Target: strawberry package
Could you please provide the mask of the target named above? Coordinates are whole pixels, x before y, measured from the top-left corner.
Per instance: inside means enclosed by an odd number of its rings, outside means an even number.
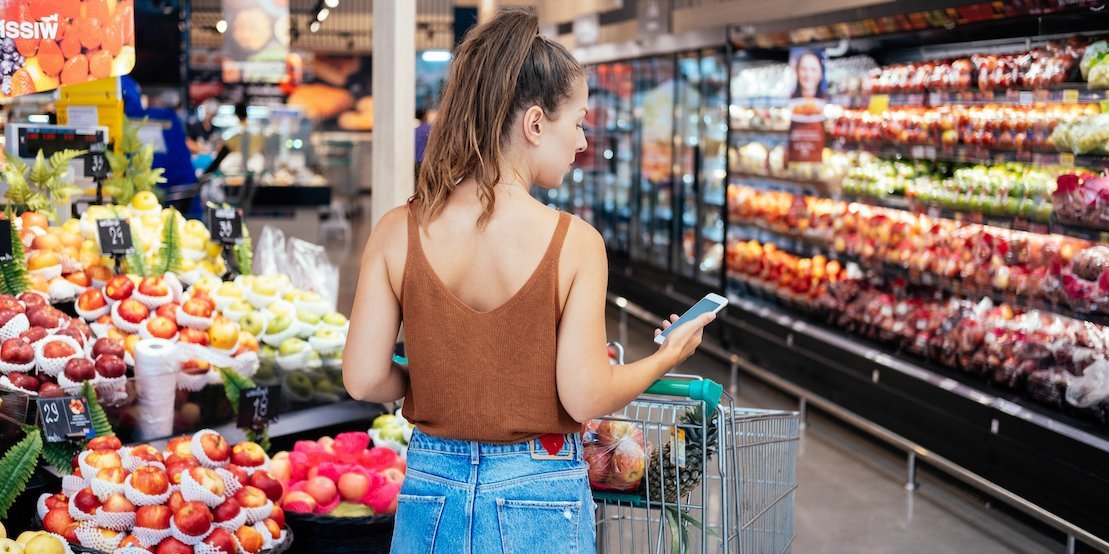
[[[583,456],[589,467],[588,477],[591,485],[594,489],[626,492],[638,489],[642,483],[648,460],[654,450],[652,443],[646,439],[643,426],[630,421],[612,420],[591,420],[583,424],[582,436]]]

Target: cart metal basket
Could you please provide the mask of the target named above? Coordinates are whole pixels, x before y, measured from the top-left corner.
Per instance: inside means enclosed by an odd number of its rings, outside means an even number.
[[[793,517],[800,419],[797,412],[737,408],[719,384],[694,376],[671,375],[656,383],[621,412],[602,419],[632,422],[651,445],[643,482],[638,491],[623,493],[595,491],[598,553],[714,552],[754,554],[790,552],[794,536]],[[680,463],[678,442],[685,444],[685,464]],[[715,414],[715,418],[696,417],[699,411]]]

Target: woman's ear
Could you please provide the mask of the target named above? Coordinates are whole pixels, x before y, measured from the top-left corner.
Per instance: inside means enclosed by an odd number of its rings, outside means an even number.
[[[522,131],[526,140],[534,146],[538,146],[540,142],[545,115],[542,109],[538,106],[532,106],[526,110],[521,118]]]

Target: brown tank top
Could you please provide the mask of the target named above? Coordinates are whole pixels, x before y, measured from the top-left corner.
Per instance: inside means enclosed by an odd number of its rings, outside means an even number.
[[[410,383],[403,404],[403,414],[423,432],[437,437],[502,444],[523,442],[550,433],[574,433],[581,427],[564,409],[558,396],[556,380],[556,341],[561,312],[558,275],[560,253],[570,221],[568,213],[561,213],[554,236],[534,273],[516,294],[492,311],[478,312],[459,300],[437,277],[422,250],[414,203],[409,205],[407,258],[404,271],[401,303]]]

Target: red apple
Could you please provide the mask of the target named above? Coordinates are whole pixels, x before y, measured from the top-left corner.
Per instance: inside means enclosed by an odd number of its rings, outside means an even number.
[[[352,473],[354,472],[341,475],[337,484],[339,492],[344,500],[355,501],[359,500],[365,496],[369,489],[370,482],[368,477],[361,473]]]
[[[181,457],[192,457],[191,446],[192,439],[191,435],[182,435],[184,436],[174,437],[167,442],[166,452],[170,454],[175,454]],[[169,463],[170,459],[167,459],[167,463]]]
[[[139,492],[153,496],[157,496],[165,493],[169,487],[169,478],[167,473],[161,469],[155,466],[142,466],[135,469],[131,476],[131,486]]]
[[[122,513],[135,512],[136,508],[134,504],[127,499],[122,493],[113,493],[105,500],[102,507],[103,511],[107,512]]]
[[[26,307],[17,299],[9,295],[0,296],[0,309],[11,310],[17,313],[26,313]]]
[[[74,521],[70,515],[68,509],[64,508],[56,508],[48,511],[43,518],[42,526],[45,531],[61,535],[65,532],[65,528]]]
[[[75,521],[66,526],[64,532],[60,534],[70,543],[79,544],[79,540],[76,535],[76,529],[81,526],[81,522]]]
[[[170,520],[173,514],[173,509],[164,505],[154,505],[139,507],[136,514],[135,526],[160,530],[168,529],[170,524]]]
[[[138,292],[144,295],[152,297],[163,297],[170,293],[169,288],[162,277],[144,277],[138,287]]]
[[[109,354],[105,354],[98,357],[95,363],[95,369],[97,373],[106,378],[116,378],[124,376],[126,372],[126,364],[122,359],[114,355]]]
[[[97,469],[102,469],[112,467],[122,467],[122,461],[119,455],[116,451],[107,449],[101,449],[99,450],[93,450],[86,456],[85,461],[87,465]]]
[[[255,528],[244,526],[238,529],[235,534],[243,551],[252,554],[260,552],[264,544],[264,540],[261,534]]]
[[[219,549],[226,553],[233,553],[237,552],[235,541],[233,535],[225,529],[216,527],[209,536],[205,538],[203,542]]]
[[[211,317],[214,310],[214,307],[206,301],[195,296],[184,302],[182,306],[182,311],[185,313],[198,318],[207,318]]]
[[[5,325],[12,319],[21,313],[11,309],[5,308],[0,308],[0,329]]]
[[[175,302],[170,302],[158,307],[155,311],[156,315],[172,320],[176,321],[176,310],[179,305]]]
[[[200,441],[204,454],[211,460],[215,462],[223,462],[229,459],[231,447],[223,437],[218,434],[212,433],[207,433],[201,436]]]
[[[235,445],[232,449],[231,458],[231,463],[243,467],[255,467],[263,465],[265,461],[265,452],[258,444],[249,441],[245,441]]]
[[[146,551],[150,551],[150,549],[146,548],[138,538],[134,535],[126,535],[120,542],[118,548],[122,548],[129,547],[138,548]]]
[[[8,374],[8,378],[12,385],[17,388],[29,391],[36,392],[40,385],[39,381],[35,377],[19,372],[13,372]]]
[[[164,464],[164,459],[160,451],[154,447],[148,444],[141,444],[131,448],[130,456],[146,462],[159,462]]]
[[[193,554],[194,552],[193,548],[173,537],[169,537],[160,542],[154,554]]]
[[[138,324],[144,321],[150,315],[150,310],[143,304],[132,298],[128,298],[120,302],[118,309],[118,315],[124,320],[133,324]]]
[[[179,339],[180,342],[190,344],[195,344],[203,346],[207,346],[209,343],[209,338],[207,332],[198,329],[186,328],[179,329],[180,334]]]
[[[68,360],[63,371],[64,375],[70,380],[76,382],[80,382],[93,379],[96,375],[93,362],[85,358],[73,358]]]
[[[225,522],[234,519],[241,511],[241,506],[235,498],[229,498],[214,509],[214,518],[216,522]]]
[[[246,486],[250,484],[249,482],[250,476],[239,466],[232,464],[227,465],[224,469],[232,474],[239,482],[242,486]]]
[[[270,519],[274,520],[279,526],[281,529],[285,529],[285,514],[283,509],[279,504],[275,503],[271,512]]]
[[[250,477],[250,485],[263,491],[270,500],[276,502],[280,500],[284,492],[283,485],[264,471],[257,471]]]
[[[169,339],[175,336],[178,331],[178,327],[175,321],[172,319],[160,316],[155,316],[147,322],[146,327],[150,334],[156,338]]]
[[[381,471],[382,476],[386,478],[387,483],[402,484],[404,479],[404,473],[397,469],[392,467],[390,467]]]
[[[282,502],[282,506],[285,511],[300,513],[314,513],[318,505],[315,499],[307,493],[302,491],[291,491],[285,497]]]
[[[61,341],[49,341],[42,349],[44,357],[52,359],[63,358],[75,355],[77,353],[75,348],[69,343]]]
[[[81,330],[71,325],[56,332],[54,336],[66,336],[74,340],[83,347],[86,343],[86,337]]]
[[[179,491],[174,491],[167,500],[165,505],[171,510],[175,512],[179,509],[184,506],[186,502],[183,497],[182,493]]]
[[[129,298],[132,294],[135,288],[134,282],[130,278],[125,275],[118,275],[111,278],[106,284],[104,288],[104,293],[113,300],[119,301]]]
[[[107,337],[98,339],[93,345],[92,350],[92,357],[95,359],[104,354],[108,354],[116,356],[122,359],[125,354],[123,344],[119,341]]]
[[[60,508],[65,510],[68,506],[68,500],[64,494],[60,493],[55,493],[43,501],[48,510],[52,510]]]
[[[18,338],[12,338],[3,342],[2,346],[0,346],[0,360],[8,363],[17,365],[26,364],[34,360],[35,353],[30,344],[23,340]]]
[[[27,317],[30,325],[42,327],[48,329],[53,329],[59,327],[64,321],[65,315],[58,310],[48,305],[43,305],[30,308],[27,313]]]
[[[74,496],[73,501],[74,506],[83,513],[89,514],[93,514],[97,509],[101,507],[101,502],[89,486],[82,489]]]
[[[259,489],[252,486],[246,486],[235,493],[235,498],[242,507],[249,508],[255,508],[264,506],[268,499],[265,494]]]
[[[20,339],[25,341],[30,344],[33,344],[49,336],[45,328],[33,326],[22,332],[19,336]]]
[[[106,467],[98,471],[96,478],[115,484],[123,484],[126,478],[126,471],[121,467]]]
[[[197,359],[191,359],[184,362],[181,369],[185,373],[191,375],[202,375],[207,373],[212,369],[209,363],[205,361]],[[190,331],[190,329],[182,329],[182,334],[186,331]]]
[[[263,524],[270,534],[272,539],[276,540],[280,538],[282,529],[274,520],[270,519],[265,519]]]
[[[194,536],[199,536],[205,534],[211,527],[213,520],[213,516],[211,511],[205,504],[194,501],[192,502],[187,502],[173,513],[173,522],[178,530],[187,535]]]
[[[99,436],[90,440],[86,448],[90,450],[106,449],[115,450],[122,448],[122,443],[118,437],[114,436]]]
[[[316,500],[319,505],[327,505],[333,502],[338,494],[337,488],[335,482],[328,478],[323,476],[317,476],[309,480],[304,490]]]
[[[225,491],[225,484],[221,477],[213,470],[205,467],[194,467],[189,470],[190,477],[207,490],[218,496],[223,496]]]
[[[40,294],[32,292],[25,292],[19,296],[18,299],[29,310],[33,307],[47,306],[47,302],[46,298]]]

